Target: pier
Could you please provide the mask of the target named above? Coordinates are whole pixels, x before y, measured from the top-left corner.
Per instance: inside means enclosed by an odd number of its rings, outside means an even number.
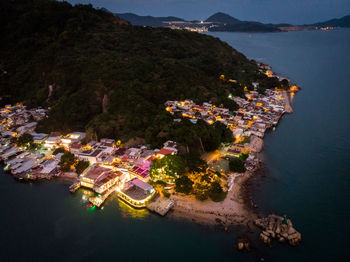
[[[73,193],[75,192],[79,189],[81,185],[80,181],[78,181],[74,183],[69,187],[70,192]]]
[[[169,199],[161,197],[158,197],[158,198],[147,204],[146,206],[149,210],[154,212],[162,216],[164,216],[168,213],[170,209],[174,207],[174,202]]]
[[[104,202],[110,195],[111,194],[117,190],[118,184],[116,184],[109,189],[102,194],[104,195],[94,197],[90,197],[89,199],[90,203],[91,203],[97,207],[100,207]]]

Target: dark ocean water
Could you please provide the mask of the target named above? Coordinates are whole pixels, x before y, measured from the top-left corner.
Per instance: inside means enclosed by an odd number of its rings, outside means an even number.
[[[269,63],[277,73],[287,76],[304,89],[295,96],[293,103],[295,112],[284,117],[276,130],[265,137],[264,157],[266,165],[265,175],[253,181],[254,197],[262,212],[273,210],[280,214],[287,214],[302,234],[303,242],[299,247],[293,248],[275,243],[270,250],[256,241],[254,251],[248,254],[240,253],[233,248],[239,231],[226,233],[217,228],[206,227],[187,222],[163,218],[145,211],[133,210],[114,197],[107,201],[103,210],[88,209],[83,190],[71,195],[68,190],[69,184],[62,182],[45,182],[33,184],[18,183],[8,174],[0,171],[0,197],[2,204],[0,215],[0,261],[134,261],[258,261],[262,258],[269,261],[349,261],[348,248],[349,244],[350,196],[350,134],[350,30],[260,34],[220,33],[214,34],[251,58]],[[257,235],[251,234],[253,240]]]

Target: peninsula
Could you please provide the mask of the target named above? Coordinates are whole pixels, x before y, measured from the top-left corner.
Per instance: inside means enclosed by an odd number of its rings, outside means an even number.
[[[68,3],[43,0],[22,2],[2,1],[1,6],[2,28],[6,38],[0,43],[1,65],[0,88],[1,92],[0,157],[6,164],[5,168],[16,178],[23,181],[63,178],[71,180],[70,192],[74,193],[81,188],[89,189],[88,199],[90,208],[103,207],[103,203],[113,193],[133,208],[148,208],[162,215],[170,211],[169,216],[189,218],[198,222],[222,224],[226,226],[256,221],[256,215],[248,210],[242,198],[241,186],[259,167],[264,134],[267,130],[275,127],[283,114],[293,112],[288,97],[300,89],[284,77],[276,76],[268,65],[251,60],[228,45],[213,37],[192,32],[162,28],[148,28],[133,26],[109,13],[86,5],[72,6]],[[300,237],[289,223],[283,230],[287,235],[276,235],[293,245],[299,243]],[[263,239],[275,236],[267,221],[257,222],[266,229]],[[281,219],[273,217],[273,225],[279,226]]]

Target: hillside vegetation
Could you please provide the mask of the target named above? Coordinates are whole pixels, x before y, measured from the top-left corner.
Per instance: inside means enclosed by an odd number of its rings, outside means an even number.
[[[1,103],[24,101],[29,106],[39,106],[50,107],[49,117],[39,124],[39,131],[60,131],[64,133],[75,130],[86,130],[89,137],[108,137],[126,140],[136,136],[144,138],[155,147],[167,139],[175,139],[194,148],[198,143],[198,137],[208,141],[215,137],[215,145],[208,146],[208,150],[216,147],[218,143],[227,140],[227,135],[221,126],[212,126],[202,123],[200,128],[185,121],[175,124],[170,116],[164,109],[164,102],[168,100],[192,99],[197,102],[210,101],[218,105],[222,104],[234,109],[235,103],[227,98],[228,94],[241,95],[243,86],[251,87],[251,82],[267,77],[259,72],[256,64],[220,40],[206,35],[180,30],[133,26],[110,13],[95,9],[90,5],[79,5],[73,6],[66,2],[59,2],[47,0],[22,0],[18,1],[2,0],[0,4],[0,22],[2,38],[0,42],[0,93],[2,97]],[[239,81],[240,85],[220,80],[220,74]]]

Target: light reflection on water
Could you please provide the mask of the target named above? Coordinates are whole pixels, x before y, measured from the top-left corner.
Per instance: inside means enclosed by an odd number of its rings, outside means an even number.
[[[100,209],[104,209],[104,205],[108,204],[109,203],[113,205],[118,205],[123,218],[131,218],[144,219],[149,216],[149,211],[145,208],[139,208],[141,209],[134,208],[126,203],[122,200],[115,194],[114,193],[109,197],[107,198],[105,202]],[[95,196],[96,194],[91,190],[83,188],[80,188],[78,192],[81,197],[81,198],[80,202],[86,206],[89,202],[89,198]],[[96,209],[89,206],[88,207],[88,211],[92,211]]]
[[[117,201],[120,208],[121,213],[123,218],[127,218],[131,217],[132,218],[143,219],[149,216],[149,211],[145,208],[138,209],[134,208],[127,204],[123,201],[121,199],[117,198]]]

